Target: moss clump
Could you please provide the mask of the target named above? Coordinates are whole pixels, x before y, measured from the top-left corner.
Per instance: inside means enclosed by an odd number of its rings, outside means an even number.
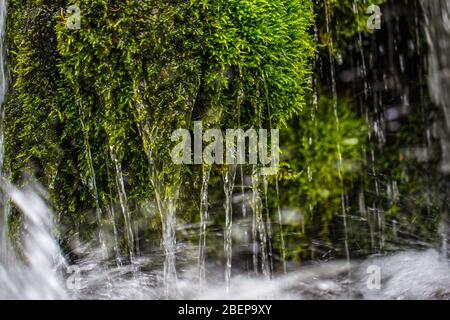
[[[196,169],[175,167],[170,160],[170,135],[174,129],[191,127],[192,120],[202,120],[210,126],[224,127],[266,125],[282,126],[304,107],[307,82],[315,49],[312,32],[313,16],[311,0],[281,1],[252,0],[244,1],[192,1],[140,0],[118,1],[79,0],[75,3],[81,8],[81,30],[72,30],[65,27],[68,17],[62,9],[74,1],[18,1],[10,0],[9,4],[8,31],[10,64],[12,68],[12,88],[6,104],[6,169],[11,171],[13,182],[25,184],[32,175],[49,188],[51,200],[62,221],[88,231],[88,224],[105,223],[112,211],[128,210],[136,220],[156,190],[166,198],[173,197],[186,176],[198,174]],[[120,199],[122,191],[126,191],[127,199]],[[124,223],[126,218],[114,217]]]

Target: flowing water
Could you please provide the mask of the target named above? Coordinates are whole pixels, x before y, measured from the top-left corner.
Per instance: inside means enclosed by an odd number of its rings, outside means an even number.
[[[253,231],[254,240],[254,267],[256,267],[256,275],[257,273],[257,263],[258,251],[262,252],[261,253],[261,268],[263,276],[270,279],[270,272],[269,259],[267,250],[268,246],[268,236],[266,228],[266,224],[263,217],[263,205],[261,197],[259,192],[261,180],[261,176],[258,174],[258,170],[254,168],[252,176],[252,206],[254,214],[254,233]]]
[[[124,186],[124,182],[122,170],[119,158],[118,159],[114,150],[111,150],[111,157],[114,164],[115,170],[116,182],[118,194],[119,194],[120,206],[124,219],[125,223],[126,235],[128,246],[128,251],[130,256],[130,260],[133,260],[134,256],[134,236],[132,228],[131,216],[128,207],[128,203],[126,191]]]
[[[199,276],[200,286],[202,286],[205,280],[205,274],[206,250],[206,237],[208,218],[208,188],[210,177],[210,168],[206,166],[203,170],[202,184],[200,204],[200,232],[199,255]]]
[[[90,175],[88,184],[96,202],[95,218],[97,241],[85,242],[80,237],[68,244],[62,244],[58,226],[44,189],[36,183],[21,189],[8,182],[7,173],[0,172],[1,205],[0,220],[0,298],[13,299],[292,299],[450,299],[450,264],[448,258],[448,205],[442,205],[440,214],[439,245],[431,234],[424,237],[415,236],[414,230],[405,229],[387,207],[399,201],[401,179],[406,180],[412,176],[402,172],[400,180],[387,176],[377,162],[388,146],[397,143],[397,133],[404,124],[403,118],[413,111],[425,114],[432,103],[438,106],[443,117],[435,116],[426,126],[427,135],[420,137],[420,145],[407,145],[401,153],[401,159],[411,157],[428,164],[428,171],[446,181],[450,172],[450,7],[448,0],[421,0],[420,5],[401,17],[388,12],[399,13],[413,1],[389,1],[382,33],[366,37],[359,33],[348,46],[350,59],[341,62],[334,54],[333,46],[340,39],[332,39],[325,62],[318,57],[316,63],[322,77],[328,80],[330,93],[320,92],[317,87],[318,77],[313,79],[314,110],[311,115],[317,126],[320,96],[328,94],[332,102],[333,126],[339,135],[344,123],[339,115],[339,96],[350,87],[359,109],[360,116],[366,118],[369,124],[369,138],[373,143],[368,150],[363,150],[367,173],[355,199],[348,197],[346,191],[353,186],[344,184],[344,147],[338,140],[336,152],[340,191],[337,215],[341,225],[337,243],[330,244],[315,238],[300,253],[310,252],[310,259],[298,262],[288,256],[293,249],[292,240],[305,234],[305,214],[284,206],[278,177],[271,181],[260,173],[260,168],[254,165],[248,173],[243,166],[224,165],[220,184],[213,180],[211,167],[204,166],[201,173],[198,224],[183,221],[180,201],[180,185],[165,186],[149,156],[150,179],[156,195],[148,210],[152,218],[158,215],[162,231],[155,240],[140,229],[150,221],[142,221],[133,215],[126,188],[126,177],[115,149],[109,150],[114,171],[107,174],[114,178],[118,201],[102,209],[92,157],[93,150],[88,141],[88,134],[82,122]],[[0,0],[0,106],[8,88],[5,45],[6,0]],[[22,213],[20,233],[10,231],[11,206]],[[0,170],[3,165],[4,136],[3,132],[4,110],[0,107]],[[327,32],[331,30],[334,22],[328,11],[332,1],[327,0],[324,13]],[[440,158],[438,163],[427,161],[435,143],[439,146]],[[444,188],[438,189],[430,180],[425,195],[449,192]],[[419,61],[415,76],[406,72],[412,62]],[[148,146],[151,136],[143,127],[139,133]],[[427,51],[418,45],[423,32],[428,43]],[[353,0],[353,13],[359,16],[358,0]],[[291,224],[303,225],[302,232],[292,231]],[[113,242],[113,256],[108,255],[108,242]],[[269,194],[272,190],[276,203],[270,203]],[[360,248],[359,243],[367,244],[370,250]],[[424,21],[416,24],[404,24],[408,21]],[[310,182],[314,179],[308,167]],[[401,34],[407,34],[406,39],[399,39]],[[417,76],[417,84],[409,80]],[[215,222],[223,217],[220,226]],[[121,225],[117,210],[121,211]]]
[[[161,272],[149,256],[136,258],[133,264],[118,266],[102,260],[102,254],[93,250],[75,265],[69,266],[65,260],[53,234],[52,215],[41,195],[42,190],[37,189],[19,190],[3,181],[1,187],[25,213],[27,230],[24,252],[27,264],[16,258],[11,268],[0,264],[0,298],[13,299],[17,298],[34,299],[159,299],[172,298],[197,299],[296,299],[450,299],[450,276],[448,262],[443,260],[437,251],[431,249],[426,251],[407,251],[388,256],[376,255],[363,261],[355,260],[349,265],[345,260],[325,263],[311,263],[298,269],[290,270],[288,274],[271,279],[250,277],[244,274],[238,274],[232,277],[233,284],[228,291],[224,290],[223,281],[218,273],[210,280],[207,288],[200,285],[195,268],[186,269],[180,276],[176,284],[176,290],[171,291],[168,296],[164,286],[160,285]],[[383,270],[382,285],[380,290],[370,290],[367,285],[370,280],[368,270],[373,266],[377,266]],[[348,278],[349,270],[353,276]]]
[[[232,244],[233,209],[232,201],[233,191],[235,184],[236,170],[236,166],[232,165],[227,167],[224,173],[224,182],[225,204],[224,203],[226,221],[225,222],[224,250],[226,254],[225,279],[226,289],[229,292],[231,285],[232,259]]]
[[[22,211],[24,214],[24,225],[26,232],[23,236],[23,254],[27,260],[24,263],[19,257],[15,257],[7,264],[0,264],[0,282],[2,290],[0,292],[0,298],[7,299],[11,298],[38,299],[64,299],[68,297],[68,291],[61,285],[63,282],[63,271],[67,266],[55,236],[52,232],[55,230],[53,223],[53,216],[40,193],[44,192],[38,188],[23,190],[19,190],[12,186],[6,181],[2,179],[0,183],[1,188]]]

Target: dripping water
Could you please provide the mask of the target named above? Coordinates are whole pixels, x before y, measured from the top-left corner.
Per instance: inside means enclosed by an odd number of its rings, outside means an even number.
[[[231,284],[232,260],[233,249],[232,246],[232,238],[233,216],[232,198],[235,181],[236,171],[236,165],[230,165],[225,167],[225,171],[223,175],[224,182],[225,204],[225,216],[224,245],[224,249],[226,257],[225,272],[225,283],[227,292],[231,291],[230,290]]]
[[[124,219],[125,227],[125,232],[127,240],[128,248],[128,252],[130,257],[130,261],[133,262],[134,256],[134,244],[135,244],[130,213],[128,207],[128,202],[124,182],[122,170],[121,163],[117,156],[115,151],[111,147],[111,159],[114,165],[117,190],[119,195],[119,199],[120,205]]]
[[[82,129],[84,138],[84,142],[86,150],[87,160],[89,171],[89,187],[93,194],[95,199],[96,207],[97,231],[98,229],[97,235],[98,239],[101,249],[103,257],[106,258],[107,256],[107,247],[105,237],[103,233],[102,226],[102,211],[100,206],[99,195],[97,184],[95,171],[92,156],[91,147],[89,141],[89,133],[86,127],[85,122],[85,116],[82,108],[81,101],[79,103],[79,111],[81,118]]]
[[[163,245],[165,253],[164,270],[164,281],[165,285],[166,295],[168,298],[176,289],[177,280],[176,263],[176,219],[175,215],[176,213],[176,209],[174,201],[170,199],[166,199],[165,202],[164,217],[161,217],[163,225],[162,227],[163,231]]]
[[[254,213],[255,227],[255,232],[254,236],[259,237],[259,247],[261,254],[261,267],[262,273],[266,278],[270,278],[270,268],[267,249],[267,233],[265,224],[263,216],[263,205],[260,194],[259,190],[260,186],[260,174],[258,168],[254,165],[252,176],[252,205]],[[255,247],[258,247],[257,241],[258,240],[254,239]]]
[[[281,247],[281,260],[283,267],[284,273],[287,273],[286,250],[284,237],[283,224],[281,210],[280,196],[279,185],[279,180],[277,174],[275,177],[275,185],[277,205],[278,220],[279,228],[279,232]],[[273,270],[272,249],[271,238],[272,232],[271,227],[270,214],[268,204],[267,194],[268,190],[268,184],[265,175],[263,179],[265,194],[265,198],[266,210],[267,218],[268,230],[264,237],[269,237],[268,241],[269,243],[269,253],[271,266],[271,270]],[[269,90],[265,74],[266,73],[262,72],[262,78],[264,86],[265,97],[267,110],[269,121],[269,126],[271,130],[273,129],[272,122],[272,117],[270,104],[269,97]],[[276,141],[272,140],[272,157],[273,165],[277,166],[278,165],[273,146],[279,143],[279,138],[277,135]],[[261,127],[261,114],[259,119]],[[263,148],[261,144],[259,147]]]
[[[206,269],[205,271],[206,248],[206,229],[209,215],[208,208],[208,188],[210,176],[210,167],[205,167],[204,165],[203,170],[202,185],[200,197],[200,229],[199,252],[198,262],[199,266],[199,283],[201,288],[205,281],[205,277]]]
[[[110,204],[109,205],[108,204],[106,209],[108,214],[109,220],[112,226],[113,234],[113,248],[117,265],[119,266],[122,264],[122,260],[121,255],[119,243],[119,235],[116,222],[116,218],[115,209],[112,197],[110,200]],[[107,162],[106,166],[107,176],[108,181],[112,181],[109,167]],[[111,186],[108,183],[109,193],[112,194]]]
[[[348,264],[350,264],[350,253],[348,241],[347,213],[346,205],[345,203],[344,186],[342,168],[342,158],[340,142],[337,140],[338,171],[339,177],[341,184],[341,200],[342,212],[344,228],[344,245],[345,253]],[[336,75],[336,70],[334,54],[333,50],[334,42],[333,38],[330,34],[330,42],[328,46],[328,53],[330,66],[331,88],[332,92],[333,108],[335,117],[336,127],[337,132],[339,137],[340,127],[340,122],[338,112],[338,100],[337,96]],[[331,33],[330,24],[329,4],[328,0],[325,3],[325,10],[326,32]]]
[[[272,276],[274,268],[273,257],[273,249],[272,240],[273,236],[272,223],[270,215],[270,212],[268,198],[268,187],[269,183],[266,176],[263,175],[262,178],[263,178],[264,196],[264,203],[266,215],[267,235],[268,255],[269,263],[270,263],[268,272],[270,276]]]

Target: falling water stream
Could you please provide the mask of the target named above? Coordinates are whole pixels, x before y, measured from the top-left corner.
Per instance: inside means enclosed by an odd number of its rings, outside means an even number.
[[[130,260],[133,260],[134,256],[134,237],[130,213],[128,207],[128,203],[127,196],[125,188],[121,164],[119,159],[118,159],[115,151],[111,149],[111,157],[114,164],[115,170],[116,181],[117,189],[119,195],[120,205],[125,222],[126,236],[128,244],[128,251],[130,256]]]
[[[254,221],[255,227],[254,238],[254,261],[256,256],[257,258],[257,252],[260,251],[261,253],[261,267],[263,276],[270,279],[270,269],[268,253],[267,249],[268,247],[267,239],[268,237],[266,226],[263,216],[263,203],[259,192],[261,181],[261,177],[259,173],[257,168],[255,167],[252,174],[252,205],[254,213]],[[253,262],[256,263],[256,268],[257,264],[257,260]],[[255,249],[259,248],[259,250],[255,250]],[[259,238],[259,241],[256,239]]]
[[[237,169],[235,165],[230,165],[232,166],[227,166],[223,175],[224,177],[224,184],[225,202],[224,206],[225,210],[225,230],[224,245],[224,249],[226,256],[225,277],[226,289],[228,293],[230,291],[231,283],[232,261],[233,247],[232,238],[233,216],[233,206],[232,199],[234,187],[235,186],[236,170]]]
[[[208,188],[210,177],[210,167],[204,167],[203,169],[202,186],[201,190],[200,209],[200,229],[199,258],[199,276],[200,286],[204,285],[205,277],[205,268],[206,254],[206,237],[208,218],[209,217],[208,210]]]

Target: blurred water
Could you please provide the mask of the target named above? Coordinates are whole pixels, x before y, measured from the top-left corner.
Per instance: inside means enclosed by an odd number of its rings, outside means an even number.
[[[24,299],[63,299],[67,297],[67,293],[63,285],[62,273],[66,265],[57,241],[52,233],[55,229],[53,223],[53,216],[43,199],[39,194],[42,190],[33,189],[19,190],[4,180],[0,182],[1,190],[8,195],[11,199],[24,214],[23,247],[20,256],[15,256],[5,263],[0,259],[0,298],[5,299],[19,298]]]

